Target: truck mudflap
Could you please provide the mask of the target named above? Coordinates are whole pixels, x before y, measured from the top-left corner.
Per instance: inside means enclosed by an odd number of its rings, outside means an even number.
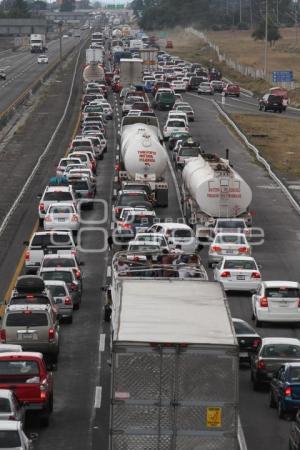
[[[155,185],[155,193],[156,205],[158,206],[167,207],[168,205],[168,187],[167,183],[163,182],[157,182]]]
[[[237,352],[224,349],[200,348],[192,345],[178,344],[170,345],[153,344],[148,346],[136,347],[129,345],[124,348],[116,343],[112,360],[113,374],[112,378],[111,439],[110,450],[121,450],[125,449],[136,450],[144,449],[151,450],[185,450],[198,448],[202,450],[234,450],[238,449],[237,436],[238,398],[238,363]]]

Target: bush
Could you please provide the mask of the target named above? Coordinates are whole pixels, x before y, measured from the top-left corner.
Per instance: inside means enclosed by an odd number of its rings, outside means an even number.
[[[249,25],[248,24],[244,22],[240,22],[237,26],[237,29],[240,30],[247,30],[249,29]]]

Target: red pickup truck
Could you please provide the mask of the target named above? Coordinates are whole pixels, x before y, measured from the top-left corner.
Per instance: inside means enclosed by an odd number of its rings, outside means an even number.
[[[4,353],[0,354],[0,389],[8,389],[13,391],[20,403],[24,405],[26,410],[35,410],[40,412],[40,422],[43,427],[49,425],[49,418],[53,408],[53,377],[52,372],[47,371],[42,353],[32,352],[16,352],[14,353]]]
[[[240,95],[240,89],[239,85],[235,84],[228,84],[224,87],[223,91],[225,94],[225,96],[229,96],[227,95],[239,97]]]

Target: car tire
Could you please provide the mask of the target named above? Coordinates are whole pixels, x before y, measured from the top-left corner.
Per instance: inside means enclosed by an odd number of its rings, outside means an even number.
[[[285,419],[285,412],[283,408],[282,403],[280,400],[278,403],[277,411],[279,419]]]
[[[276,404],[273,393],[271,388],[270,387],[269,400],[269,407],[271,408],[275,408],[276,406]]]

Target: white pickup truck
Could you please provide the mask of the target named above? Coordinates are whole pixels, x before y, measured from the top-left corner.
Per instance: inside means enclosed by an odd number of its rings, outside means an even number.
[[[76,246],[71,232],[55,231],[53,232],[38,232],[34,233],[30,241],[25,241],[24,244],[28,246],[25,255],[25,269],[26,273],[37,273],[45,254],[69,254],[76,255]]]

